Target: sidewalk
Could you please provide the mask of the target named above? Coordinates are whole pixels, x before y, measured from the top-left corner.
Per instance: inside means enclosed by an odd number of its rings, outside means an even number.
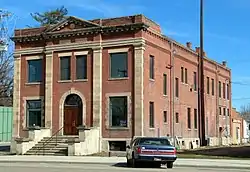
[[[105,164],[112,165],[120,163],[126,163],[126,158],[124,157],[99,157],[83,156],[79,157],[75,156],[59,156],[61,157],[53,156],[0,156],[0,163],[54,163],[61,163],[82,164]],[[218,168],[250,169],[250,161],[248,160],[231,160],[209,159],[181,159],[179,158],[174,164],[174,166],[187,167],[197,167]]]

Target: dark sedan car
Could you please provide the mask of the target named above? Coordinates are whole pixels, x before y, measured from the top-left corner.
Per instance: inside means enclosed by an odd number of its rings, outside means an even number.
[[[162,163],[163,164],[167,164],[167,168],[173,168],[173,164],[176,159],[177,159],[176,152],[176,148],[170,144],[169,140],[167,138],[153,137],[139,137],[132,140],[131,144],[127,146],[126,155],[127,161],[127,165],[129,166],[136,167],[143,162],[156,164],[156,165],[160,167]]]

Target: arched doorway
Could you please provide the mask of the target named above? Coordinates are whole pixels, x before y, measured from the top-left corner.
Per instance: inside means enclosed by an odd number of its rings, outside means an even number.
[[[78,135],[78,131],[77,128],[78,126],[82,125],[82,108],[83,106],[81,98],[77,95],[75,94],[71,94],[67,96],[64,103],[64,135]]]

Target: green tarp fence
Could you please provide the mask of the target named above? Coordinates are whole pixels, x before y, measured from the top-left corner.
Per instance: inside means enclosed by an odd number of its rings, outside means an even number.
[[[12,137],[13,119],[13,108],[11,107],[1,107],[0,105],[0,142],[10,142]]]

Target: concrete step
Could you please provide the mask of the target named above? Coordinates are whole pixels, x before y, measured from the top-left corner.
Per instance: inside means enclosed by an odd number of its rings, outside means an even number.
[[[31,149],[29,150],[49,150],[53,149],[58,150],[64,150],[69,148],[67,147],[40,147],[36,146],[38,147],[34,147]]]
[[[44,147],[51,146],[57,146],[64,147],[68,147],[68,144],[64,143],[48,143],[44,144],[39,142],[40,143],[38,143],[34,146],[40,146],[41,147],[46,146]]]
[[[68,149],[62,150],[51,149],[49,150],[41,150],[43,149],[39,150],[32,150],[34,149],[27,151],[27,153],[37,153],[41,152],[44,153],[42,152],[53,153],[58,153],[56,152],[60,153],[64,153],[65,152],[66,154],[67,150]]]
[[[45,155],[50,156],[68,156],[66,154],[62,153],[52,153],[44,152],[46,153],[41,152],[37,153],[28,153],[28,152],[24,155],[43,155],[47,156]]]

